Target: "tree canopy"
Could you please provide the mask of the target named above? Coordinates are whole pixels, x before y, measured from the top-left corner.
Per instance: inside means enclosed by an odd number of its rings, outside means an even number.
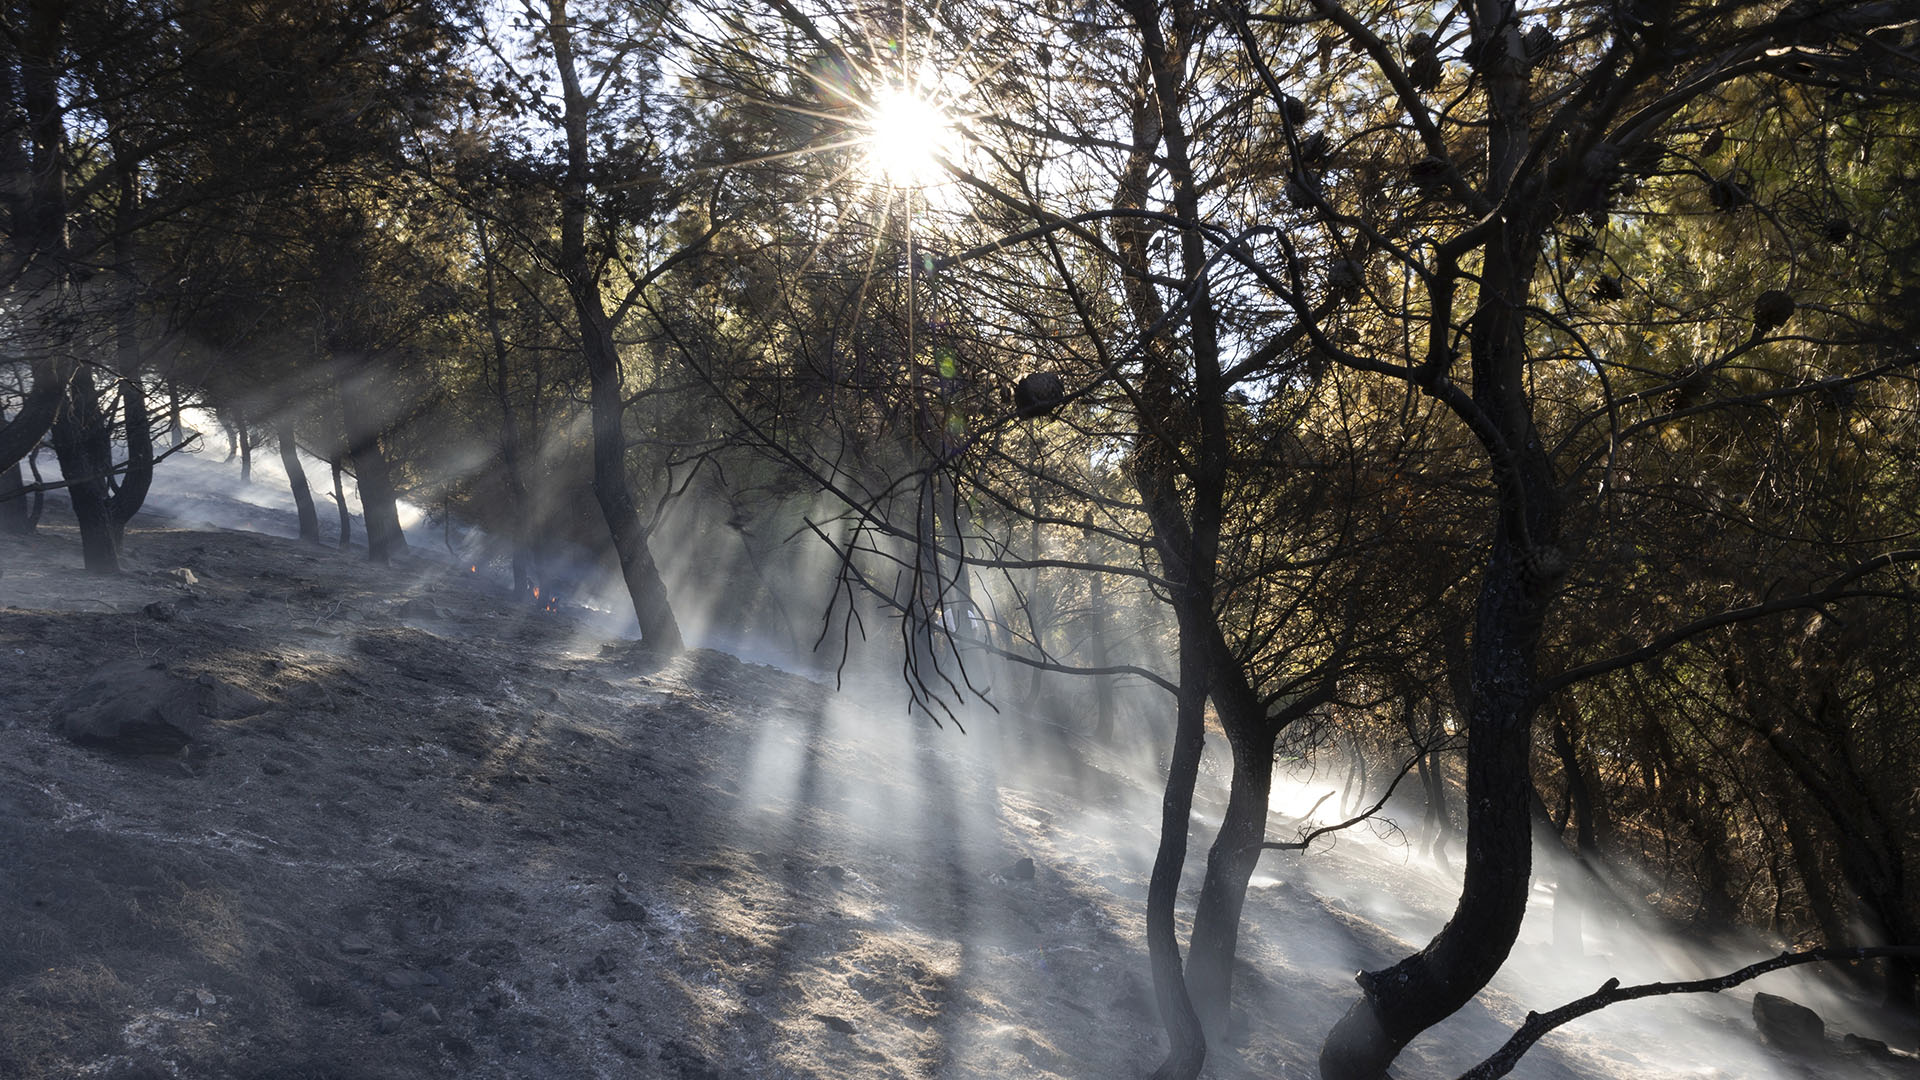
[[[1378,787],[1418,774],[1433,837],[1464,829],[1466,875],[1455,918],[1419,953],[1365,974],[1320,1059],[1328,1080],[1379,1077],[1407,1043],[1472,1000],[1507,958],[1526,906],[1537,831],[1573,852],[1600,893],[1710,925],[1739,920],[1838,946],[1920,943],[1915,640],[1920,144],[1920,22],[1909,4],[1879,0],[1703,3],[1092,0],[1078,5],[763,3],[429,0],[241,6],[158,0],[20,0],[5,7],[0,279],[6,290],[0,505],[24,505],[20,463],[47,441],[58,457],[94,571],[113,572],[169,423],[194,404],[308,450],[355,476],[374,559],[405,551],[395,501],[407,497],[485,525],[531,597],[578,551],[615,573],[648,646],[677,651],[693,628],[787,635],[818,615],[825,640],[892,619],[917,712],[944,724],[972,697],[1043,712],[1049,687],[1086,680],[1096,730],[1140,729],[1165,746],[1168,790],[1146,921],[1172,1076],[1193,1076],[1227,1031],[1241,903],[1266,851],[1276,759],[1343,754]],[[1231,751],[1232,785],[1183,947],[1176,910],[1197,766],[1210,729]],[[761,563],[784,545],[819,545],[812,580],[774,582]],[[1911,1013],[1916,966],[1888,956],[1883,992]],[[1642,867],[1675,884],[1656,899],[1628,895]]]

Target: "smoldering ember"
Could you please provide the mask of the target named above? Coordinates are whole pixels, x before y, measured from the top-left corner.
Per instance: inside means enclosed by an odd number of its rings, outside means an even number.
[[[1894,0],[892,2],[852,7],[809,0],[3,0],[0,37],[0,1080],[551,1078],[1896,1078],[1920,1069],[1920,9]]]

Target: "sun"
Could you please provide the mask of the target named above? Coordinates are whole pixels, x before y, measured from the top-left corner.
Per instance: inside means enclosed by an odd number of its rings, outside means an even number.
[[[919,188],[933,185],[945,178],[944,164],[960,150],[961,136],[953,118],[942,106],[913,86],[890,86],[877,91],[867,108],[864,123],[869,132],[864,140],[868,171],[875,179],[895,188]]]

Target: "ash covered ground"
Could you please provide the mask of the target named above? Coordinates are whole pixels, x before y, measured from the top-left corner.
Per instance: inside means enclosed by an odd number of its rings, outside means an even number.
[[[664,661],[568,616],[527,610],[469,567],[421,554],[378,568],[356,555],[256,532],[144,517],[128,534],[126,574],[104,579],[82,573],[75,532],[54,506],[38,537],[0,539],[0,1077],[1144,1077],[1161,1056],[1140,927],[1160,796],[1152,763],[1009,710],[976,718],[965,735],[910,717],[884,681],[846,689],[703,649]],[[1309,1077],[1321,1037],[1352,997],[1351,972],[1417,948],[1445,919],[1453,891],[1445,875],[1391,842],[1351,837],[1315,856],[1272,858],[1248,902],[1234,1044],[1212,1055],[1210,1077]],[[1912,1075],[1911,1060],[1798,1062],[1758,1043],[1747,1015],[1754,990],[1785,993],[1839,1012],[1847,1003],[1801,976],[1777,975],[1724,996],[1623,1006],[1547,1040],[1519,1075],[1550,1078]],[[1523,1016],[1594,988],[1606,976],[1676,978],[1729,970],[1765,949],[1685,950],[1646,930],[1568,957],[1545,946],[1542,915],[1495,989],[1403,1057],[1399,1076],[1452,1076],[1493,1049]],[[132,680],[197,701],[204,726],[192,743],[131,753],[75,743],[61,722],[110,691],[99,671],[107,683]],[[1193,838],[1187,907],[1221,794],[1213,767]],[[1287,788],[1303,806],[1326,784]]]

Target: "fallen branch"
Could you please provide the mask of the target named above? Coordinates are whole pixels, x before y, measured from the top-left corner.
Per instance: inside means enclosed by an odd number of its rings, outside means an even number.
[[[1798,952],[1788,952],[1720,976],[1682,982],[1650,983],[1621,988],[1618,979],[1610,979],[1596,991],[1544,1014],[1530,1012],[1519,1030],[1494,1054],[1461,1076],[1459,1080],[1492,1080],[1509,1074],[1527,1051],[1547,1033],[1578,1018],[1620,1002],[1661,995],[1723,991],[1767,973],[1801,964],[1892,957],[1920,958],[1920,946],[1889,946],[1881,947],[1827,947]]]

